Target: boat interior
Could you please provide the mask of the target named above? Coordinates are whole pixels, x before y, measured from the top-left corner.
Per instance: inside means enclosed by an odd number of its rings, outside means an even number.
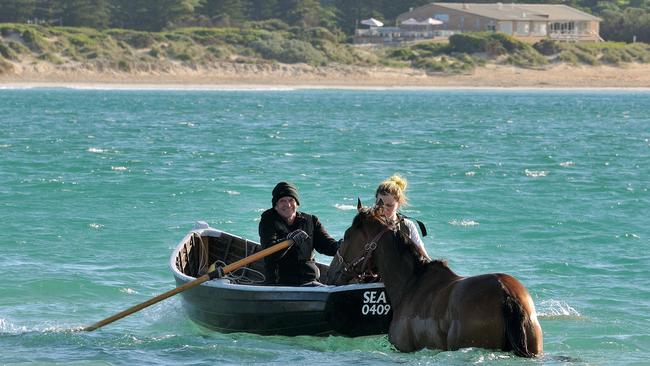
[[[212,264],[228,265],[262,250],[261,246],[256,242],[218,231],[218,235],[210,235],[194,233],[188,236],[184,242],[180,244],[180,248],[175,259],[175,266],[181,273],[193,277],[198,277],[208,272]],[[234,271],[226,276],[232,283],[254,285],[264,284],[265,279],[263,258]],[[324,284],[328,266],[317,262],[321,273],[320,282]]]

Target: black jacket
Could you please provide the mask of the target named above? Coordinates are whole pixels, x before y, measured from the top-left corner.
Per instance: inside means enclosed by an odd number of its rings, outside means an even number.
[[[267,248],[286,239],[288,233],[301,228],[309,235],[309,239],[305,240],[304,246],[300,248],[296,245],[291,246],[288,250],[270,255],[265,258],[266,282],[270,284],[293,285],[301,285],[319,279],[320,273],[314,261],[313,249],[324,255],[334,256],[339,247],[339,243],[329,235],[316,216],[298,212],[294,223],[290,225],[279,215],[275,209],[271,208],[262,213],[259,228],[260,242],[263,248]]]

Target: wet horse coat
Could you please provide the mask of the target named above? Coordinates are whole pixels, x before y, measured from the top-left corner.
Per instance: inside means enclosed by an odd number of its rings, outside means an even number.
[[[533,302],[527,290],[520,282],[510,275],[498,273],[466,277],[458,276],[443,261],[430,261],[424,257],[416,245],[396,231],[387,228],[374,211],[360,207],[352,226],[345,233],[344,243],[333,261],[328,275],[331,283],[340,284],[363,280],[371,271],[377,271],[383,280],[393,309],[393,317],[389,331],[389,340],[399,351],[410,352],[425,348],[452,350],[467,347],[475,347],[513,351],[517,356],[532,357],[540,355],[543,348],[542,333]]]

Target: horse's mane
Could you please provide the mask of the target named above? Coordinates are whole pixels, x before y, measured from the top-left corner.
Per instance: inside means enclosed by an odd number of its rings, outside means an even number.
[[[441,271],[453,276],[457,276],[458,275],[449,268],[447,260],[438,259],[432,260],[427,257],[421,250],[418,245],[413,242],[404,232],[400,231],[394,234],[398,242],[398,250],[402,251],[406,251],[416,259],[414,262],[414,272],[418,274],[422,274],[429,269],[436,271]],[[366,222],[369,224],[374,223],[381,226],[386,226],[383,222],[376,217],[375,213],[371,207],[363,207],[358,209],[358,214],[353,218],[352,228],[357,229],[361,228]]]

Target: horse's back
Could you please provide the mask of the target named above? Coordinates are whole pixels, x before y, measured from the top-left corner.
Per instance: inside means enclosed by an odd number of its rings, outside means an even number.
[[[471,277],[465,277],[455,285],[449,299],[449,315],[451,319],[448,337],[449,349],[455,349],[466,347],[477,347],[512,350],[521,355],[536,355],[542,352],[541,328],[538,322],[533,302],[526,288],[512,276],[504,274],[485,274]]]

